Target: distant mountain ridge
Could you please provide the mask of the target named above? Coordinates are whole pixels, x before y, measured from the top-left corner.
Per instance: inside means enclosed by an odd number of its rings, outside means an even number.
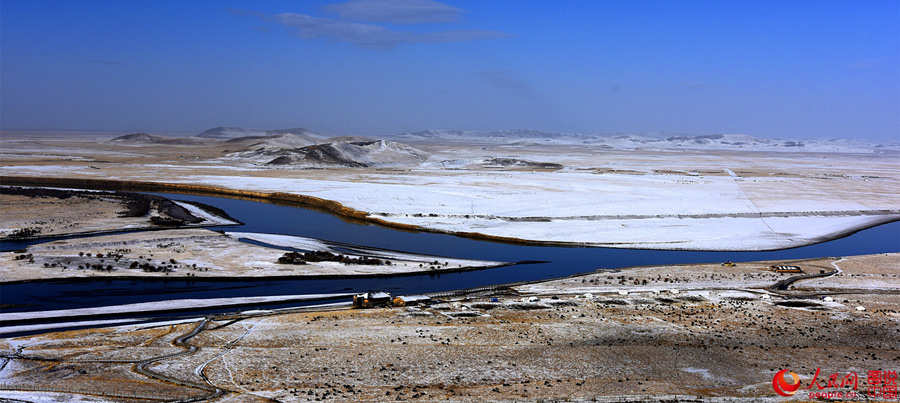
[[[889,150],[900,151],[900,144],[888,144],[842,139],[794,139],[790,140],[761,138],[743,134],[726,134],[696,135],[662,132],[597,134],[557,133],[524,129],[509,130],[477,131],[447,130],[431,130],[403,133],[387,137],[400,141],[415,142],[441,141],[466,143],[505,144],[524,146],[581,144],[595,146],[602,149],[629,150],[668,150],[691,149],[763,151],[850,152],[876,152]]]
[[[512,129],[508,130],[480,131],[446,130],[429,130],[396,134],[391,137],[403,138],[412,140],[427,139],[456,140],[472,140],[476,139],[491,140],[528,139],[558,139],[565,138],[572,139],[584,137],[584,135],[572,133],[564,133],[546,132],[538,130],[528,129]]]
[[[322,138],[325,137],[308,129],[302,128],[276,129],[270,130],[235,127],[227,127],[221,126],[209,129],[197,135],[196,137],[215,139],[231,139],[245,137],[263,137],[287,134],[292,134],[302,136],[318,137]]]
[[[193,145],[202,144],[204,140],[193,137],[172,137],[148,134],[149,133],[135,133],[116,137],[108,141],[113,143],[124,144],[158,144],[181,145]]]
[[[756,137],[744,134],[719,134],[697,135],[667,132],[584,134],[561,132],[548,132],[530,129],[512,129],[508,130],[477,131],[455,130],[428,130],[387,135],[379,138],[398,143],[423,143],[438,142],[463,143],[525,147],[548,145],[580,145],[605,150],[714,150],[796,152],[842,152],[861,153],[900,152],[900,144],[889,144],[843,139],[772,139]],[[238,151],[291,149],[321,144],[344,142],[349,143],[376,140],[368,137],[352,136],[331,137],[303,128],[273,129],[269,130],[219,126],[190,137],[171,137],[140,133],[131,134],[115,138],[110,142],[124,144],[155,144],[190,145],[213,141],[234,143]]]

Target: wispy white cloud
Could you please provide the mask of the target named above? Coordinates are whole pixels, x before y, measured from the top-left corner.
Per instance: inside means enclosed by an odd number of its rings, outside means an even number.
[[[338,19],[314,17],[309,15],[290,13],[283,13],[274,16],[256,15],[265,21],[273,22],[289,28],[295,36],[309,40],[322,39],[337,42],[345,42],[360,47],[381,50],[390,50],[402,44],[417,43],[434,43],[497,39],[509,36],[509,34],[497,31],[477,30],[456,30],[432,32],[413,32],[397,31],[378,25],[354,22]]]
[[[878,64],[880,60],[870,59],[864,59],[862,60],[858,60],[855,62],[848,65],[849,68],[858,69],[870,69],[875,68]]]
[[[464,10],[431,0],[352,0],[347,2],[329,5],[325,7],[325,11],[337,14],[341,19],[357,21],[374,22],[382,22],[400,24],[437,23],[458,22]]]
[[[542,98],[541,93],[535,89],[532,85],[520,79],[515,72],[508,70],[486,70],[474,75],[489,86],[502,93],[520,98],[535,100]]]

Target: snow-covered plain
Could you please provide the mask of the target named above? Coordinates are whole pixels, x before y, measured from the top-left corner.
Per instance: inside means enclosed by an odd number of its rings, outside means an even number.
[[[808,185],[801,178],[787,178],[780,187],[789,197],[756,203],[758,197],[750,198],[744,188],[767,194],[748,183],[738,183],[730,176],[691,178],[650,175],[600,175],[578,172],[505,172],[501,174],[465,173],[451,175],[435,172],[431,175],[418,175],[379,173],[352,180],[312,180],[300,178],[254,178],[231,176],[207,176],[178,179],[187,183],[203,183],[226,188],[302,194],[336,201],[382,220],[448,232],[471,232],[500,237],[607,247],[700,250],[759,250],[795,247],[818,242],[900,218],[900,202],[884,203],[885,195],[873,191],[847,194],[840,199],[829,199],[829,194],[813,194],[819,188],[807,189],[805,194],[793,191]]]

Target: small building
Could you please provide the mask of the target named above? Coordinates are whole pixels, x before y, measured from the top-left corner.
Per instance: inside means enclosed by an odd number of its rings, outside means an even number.
[[[358,308],[366,308],[384,306],[390,306],[392,302],[390,293],[380,292],[368,292],[366,293],[358,294],[353,297],[353,307]]]
[[[409,295],[407,296],[398,296],[393,299],[393,305],[398,306],[412,306],[421,304],[425,304],[431,302],[431,298],[425,295]]]
[[[770,270],[771,270],[777,273],[803,273],[803,271],[799,268],[801,267],[795,266],[780,265],[778,266],[770,266]]]

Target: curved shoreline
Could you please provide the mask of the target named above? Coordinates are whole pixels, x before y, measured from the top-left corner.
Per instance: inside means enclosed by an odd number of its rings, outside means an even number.
[[[287,205],[305,207],[327,212],[344,219],[400,230],[454,235],[472,239],[523,245],[545,246],[580,247],[589,246],[589,244],[562,242],[537,241],[511,237],[501,237],[472,232],[456,232],[432,229],[418,226],[393,222],[369,216],[369,213],[349,208],[338,202],[311,196],[278,192],[262,192],[230,189],[206,185],[195,185],[159,182],[127,181],[104,179],[43,177],[25,177],[1,176],[0,184],[14,186],[63,186],[82,189],[133,191],[142,192],[169,192],[213,196],[219,196],[256,201],[279,202]]]
[[[64,186],[69,188],[147,192],[168,192],[233,198],[308,208],[329,213],[347,221],[373,224],[396,230],[452,235],[470,239],[516,245],[579,248],[583,247],[600,248],[624,248],[611,244],[600,244],[584,242],[537,241],[520,238],[490,235],[476,232],[456,232],[394,222],[371,216],[368,212],[361,211],[345,206],[339,202],[311,196],[280,192],[264,192],[233,189],[207,185],[198,185],[162,182],[128,181],[107,179],[13,176],[0,176],[0,184],[12,186]],[[868,228],[900,220],[900,212],[892,210],[877,210],[886,216],[873,224],[854,227],[826,236],[817,237],[807,242],[786,247],[757,249],[753,251],[774,251],[791,249],[825,242],[846,237]],[[740,250],[668,248],[640,248],[630,244],[625,249],[684,251],[742,251]],[[786,213],[770,213],[774,216]]]
[[[186,277],[143,276],[139,275],[127,276],[120,276],[114,275],[102,276],[63,277],[4,281],[0,281],[0,285],[9,285],[57,281],[70,282],[74,283],[110,280],[165,281],[185,281],[190,282],[209,281],[236,282],[256,280],[262,281],[273,280],[334,280],[380,278],[411,277],[409,276],[428,275],[438,276],[445,274],[492,269],[519,265],[539,263],[543,262],[522,261],[506,263],[496,265],[475,267],[471,266],[428,271],[419,271],[388,273],[358,274],[332,274],[265,276],[208,276]]]
[[[216,224],[214,225],[191,226],[153,227],[146,227],[123,229],[104,230],[92,231],[74,232],[56,235],[41,235],[27,238],[9,239],[0,239],[0,242],[7,242],[40,243],[77,238],[83,238],[96,237],[108,235],[118,235],[125,234],[183,229],[209,229],[213,230],[214,228],[235,226],[241,224]],[[13,250],[0,250],[0,253],[5,252],[16,252]]]

